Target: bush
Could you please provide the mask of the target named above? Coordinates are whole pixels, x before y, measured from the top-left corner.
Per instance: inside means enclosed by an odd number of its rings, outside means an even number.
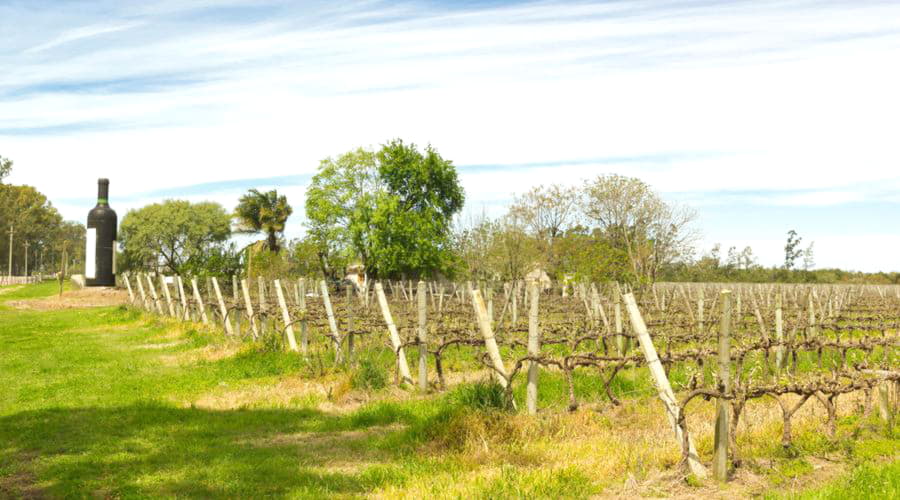
[[[383,367],[379,366],[377,362],[370,358],[363,358],[352,374],[351,379],[351,385],[354,389],[373,390],[380,390],[387,386],[388,380],[388,376]]]
[[[503,387],[495,381],[491,380],[489,381],[481,381],[460,386],[449,396],[449,401],[453,407],[464,408],[480,411],[512,411],[512,403]]]

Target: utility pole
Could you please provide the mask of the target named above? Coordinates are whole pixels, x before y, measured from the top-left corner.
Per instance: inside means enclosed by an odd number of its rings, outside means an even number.
[[[14,227],[10,225],[9,233],[10,237],[9,248],[9,257],[8,272],[8,276],[12,277],[12,265],[13,247],[13,243]]]
[[[28,251],[29,243],[27,240],[24,242],[25,252],[25,270],[24,274],[27,278],[28,274]]]

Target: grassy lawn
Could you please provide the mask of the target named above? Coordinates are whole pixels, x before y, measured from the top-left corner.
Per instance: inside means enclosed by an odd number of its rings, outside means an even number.
[[[641,374],[624,374],[616,393],[637,394],[620,407],[565,413],[566,385],[554,374],[544,374],[540,403],[552,409],[535,418],[503,411],[497,394],[489,384],[467,384],[443,394],[425,397],[392,387],[382,368],[391,356],[362,352],[358,369],[327,370],[315,355],[308,360],[255,345],[224,342],[219,334],[177,325],[124,308],[39,311],[10,309],[1,302],[53,295],[58,285],[47,283],[4,290],[0,301],[0,496],[108,497],[211,496],[358,497],[362,496],[480,498],[539,497],[579,497],[626,494],[635,483],[640,494],[739,496],[762,493],[774,497],[832,498],[900,496],[896,458],[900,452],[900,436],[870,419],[843,417],[837,440],[823,440],[821,414],[797,424],[795,439],[802,456],[784,456],[778,445],[779,425],[759,424],[740,435],[739,442],[752,466],[742,468],[765,485],[751,487],[740,477],[730,485],[690,484],[677,471],[678,453],[661,410]],[[588,403],[603,404],[605,396],[586,370],[576,382]],[[816,482],[817,456],[839,457],[842,467],[826,481]],[[697,428],[711,420],[712,404],[695,409]],[[700,437],[697,445],[707,462],[711,455],[711,439]]]

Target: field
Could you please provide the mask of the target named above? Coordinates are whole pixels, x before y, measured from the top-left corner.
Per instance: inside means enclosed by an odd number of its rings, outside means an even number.
[[[636,299],[679,403],[684,402],[684,421],[702,465],[713,463],[717,396],[740,406],[726,483],[691,474],[651,377],[624,299],[614,289],[548,290],[540,298],[541,349],[529,356],[526,293],[505,293],[502,287],[471,295],[460,286],[424,296],[428,386],[418,387],[419,304],[413,291],[390,285],[385,294],[400,343],[392,347],[378,295],[348,296],[330,291],[331,322],[322,296],[297,284],[284,284],[284,305],[297,348],[292,351],[282,310],[270,282],[245,295],[226,289],[222,300],[233,334],[226,334],[215,290],[203,283],[183,296],[173,284],[171,310],[162,290],[134,291],[134,305],[85,308],[66,291],[70,307],[52,307],[56,284],[2,287],[0,379],[0,493],[17,497],[109,496],[115,497],[161,496],[414,497],[470,498],[632,496],[714,497],[887,498],[900,496],[900,430],[881,414],[896,407],[896,354],[900,301],[892,288],[787,288],[735,286],[731,298],[744,297],[742,307],[733,302],[731,387],[720,386],[715,370],[722,311],[719,287],[665,285]],[[499,371],[486,355],[486,337],[471,303],[484,303],[503,364]],[[526,372],[532,362],[541,365],[535,415],[528,415]],[[776,295],[784,299],[781,334],[775,332]],[[398,369],[397,345],[410,365],[408,382]],[[501,369],[512,383],[508,392],[496,380]],[[783,407],[795,411],[785,434]]]

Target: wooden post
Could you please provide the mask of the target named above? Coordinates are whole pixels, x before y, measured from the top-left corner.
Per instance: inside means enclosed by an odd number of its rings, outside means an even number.
[[[253,337],[255,339],[259,339],[259,331],[254,313],[251,299],[249,291],[247,279],[246,278],[241,280],[241,287],[250,324]]]
[[[511,290],[512,296],[511,301],[511,305],[512,311],[511,309],[512,324],[514,328],[517,324],[518,315],[517,306],[517,300],[518,290],[514,285]]]
[[[301,345],[301,351],[305,356],[308,352],[308,326],[306,302],[306,284],[304,278],[299,278],[298,283],[298,306],[300,309],[302,316],[300,321]]]
[[[320,280],[320,287],[323,303],[326,310],[329,326],[332,336],[335,353],[335,359],[339,364],[343,359],[341,344],[341,339],[333,311],[325,280]]]
[[[730,341],[732,322],[731,291],[723,290],[720,294],[722,305],[718,350],[718,364],[719,390],[726,394],[730,393]],[[729,405],[726,399],[720,397],[717,401],[717,414],[715,428],[713,468],[713,474],[716,479],[723,482],[727,480],[728,467],[729,419]]]
[[[644,355],[659,396],[665,406],[668,419],[675,433],[679,446],[684,446],[685,441],[689,444],[686,452],[689,471],[699,478],[707,477],[707,471],[700,461],[692,440],[685,430],[679,425],[680,415],[680,409],[678,403],[653,344],[649,333],[635,301],[633,293],[626,293],[623,298],[629,314],[633,330],[638,338],[639,343]]]
[[[529,287],[530,297],[528,346],[528,355],[532,357],[537,357],[540,353],[540,335],[538,322],[539,312],[539,295],[540,293],[537,281],[530,283]],[[535,415],[537,411],[538,388],[539,364],[533,360],[529,361],[528,376],[528,380],[526,390],[526,404],[528,415]]]
[[[191,279],[191,283],[195,300],[197,303],[198,308],[200,313],[201,319],[204,324],[209,324],[209,321],[206,312],[202,297],[199,291],[197,284],[197,280],[195,277]]]
[[[885,380],[878,385],[878,404],[879,416],[887,425],[889,430],[892,426],[892,410],[890,404],[889,385],[889,381]]]
[[[291,319],[283,293],[280,281],[276,279],[274,281],[274,285],[278,302],[282,313],[282,317],[285,325],[285,332],[289,348],[292,351],[298,351],[298,348],[291,323]]]
[[[267,328],[266,321],[269,317],[266,296],[266,290],[265,281],[262,276],[258,276],[257,280],[258,284],[258,313],[259,319],[258,326],[260,330],[260,334],[264,336],[266,333]]]
[[[417,295],[418,307],[418,330],[419,352],[419,366],[418,375],[419,389],[423,392],[427,391],[427,353],[427,306],[426,299],[427,291],[425,282],[420,280],[418,283]]]
[[[702,332],[705,331],[704,318],[705,306],[704,289],[701,287],[699,290],[699,295],[697,307],[698,309],[698,316],[697,314],[698,322],[698,332]]]
[[[234,333],[232,328],[230,319],[228,316],[228,311],[226,306],[216,277],[212,277],[212,284],[219,307],[221,316],[222,316],[224,328],[227,335],[233,335]]]
[[[492,328],[490,319],[483,299],[479,290],[476,289],[471,291],[472,301],[473,306],[479,326],[485,341],[485,346],[494,368],[495,375],[498,381],[504,389],[508,386],[507,374]]]
[[[398,366],[401,380],[411,384],[413,383],[399,334],[393,320],[381,283],[375,283],[375,290],[382,314],[388,328],[390,339],[398,360]]]
[[[182,277],[176,275],[176,280],[178,285],[180,300],[182,307],[182,320],[185,321],[190,319],[190,312],[188,308],[186,293],[185,294]]]
[[[354,285],[348,284],[345,288],[346,294],[347,316],[347,330],[346,334],[347,342],[347,349],[348,359],[352,364],[354,356],[354,335],[355,325],[353,297]]]
[[[135,296],[131,286],[128,274],[124,274],[124,280],[126,284],[127,290],[128,291],[130,304],[133,305],[135,301]]]
[[[241,300],[240,299],[240,290],[236,274],[231,276],[232,286],[232,303],[234,310],[235,323],[234,332],[236,336],[241,337],[241,313],[239,308]]]
[[[147,297],[145,293],[144,287],[142,281],[140,273],[136,274],[136,280],[138,287],[139,292],[141,296],[141,304],[144,309],[150,310]]]
[[[164,276],[160,273],[160,286],[163,290],[167,305],[168,310],[170,316],[175,317],[176,315],[175,309],[172,302],[171,297],[170,291],[167,284]]]
[[[149,274],[146,274],[145,276],[158,314],[162,315],[164,314],[161,303],[152,280]]]
[[[626,347],[624,333],[621,303],[621,295],[618,291],[614,291],[615,300],[614,307],[614,322],[616,337],[616,345],[620,356],[626,356]]]
[[[783,324],[782,295],[780,288],[776,293],[775,298],[775,331],[776,341],[780,343],[784,341]],[[785,345],[779,345],[776,349],[776,370],[779,371],[783,368],[784,364]]]

